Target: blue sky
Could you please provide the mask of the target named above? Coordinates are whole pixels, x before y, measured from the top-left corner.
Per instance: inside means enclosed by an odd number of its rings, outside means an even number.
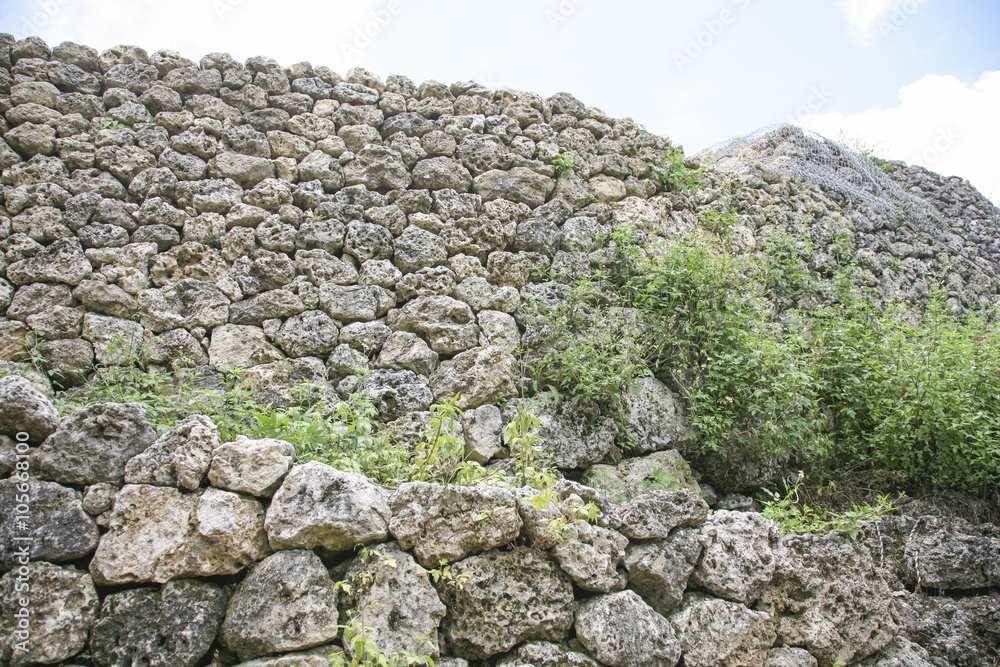
[[[399,72],[418,82],[431,78],[449,82],[473,79],[495,88],[507,86],[547,95],[564,90],[614,116],[628,116],[694,151],[772,123],[794,120],[831,138],[865,146],[885,157],[908,160],[949,175],[966,177],[995,201],[1000,201],[1000,130],[1000,4],[995,0],[617,0],[324,0],[315,2],[252,0],[5,0],[0,8],[0,31],[40,35],[53,46],[66,39],[104,49],[120,43],[136,43],[151,52],[166,47],[196,60],[210,51],[228,51],[238,58],[269,54],[285,64],[306,60],[343,71],[360,64],[381,76]]]

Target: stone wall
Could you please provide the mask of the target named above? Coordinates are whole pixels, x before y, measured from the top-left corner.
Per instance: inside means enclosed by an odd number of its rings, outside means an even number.
[[[868,546],[839,537],[787,540],[739,499],[719,499],[699,483],[673,448],[683,430],[682,407],[665,386],[647,380],[625,417],[643,456],[616,461],[612,425],[583,428],[579,417],[561,406],[542,406],[543,445],[561,467],[583,477],[558,483],[559,512],[571,522],[559,541],[546,530],[557,514],[536,511],[521,488],[407,484],[391,489],[316,462],[295,466],[289,444],[278,440],[221,442],[212,421],[194,416],[159,439],[139,405],[99,404],[60,418],[46,396],[49,386],[71,390],[89,381],[93,366],[138,358],[149,367],[195,366],[206,380],[237,368],[256,399],[282,407],[293,403],[289,389],[311,381],[321,397],[361,388],[376,402],[383,420],[403,418],[459,393],[468,455],[484,464],[500,452],[501,403],[516,396],[519,376],[512,354],[525,332],[521,308],[540,264],[569,277],[588,270],[608,232],[623,223],[646,235],[669,237],[696,224],[698,211],[727,194],[740,204],[740,252],[774,229],[805,227],[817,243],[816,262],[836,262],[826,245],[865,224],[814,183],[764,173],[750,164],[732,172],[705,165],[705,188],[696,195],[660,192],[644,157],[659,161],[672,145],[627,119],[617,121],[563,93],[546,99],[530,93],[373,75],[357,68],[343,78],[326,68],[212,54],[196,64],[174,53],[119,47],[106,51],[0,36],[0,178],[4,184],[0,226],[0,360],[9,376],[0,380],[0,579],[3,664],[86,664],[320,666],[345,644],[337,626],[362,609],[383,648],[447,656],[437,664],[611,665],[813,664],[945,664],[955,653],[955,612],[907,592],[906,586],[982,592],[998,583],[996,535],[976,528],[945,529],[920,513],[894,527]],[[890,266],[874,247],[868,277],[891,295],[928,286],[923,255]],[[970,255],[961,285],[942,279],[961,304],[995,297],[994,268]],[[664,469],[685,482],[681,490],[653,492],[645,481]],[[17,651],[18,610],[29,607],[29,653]],[[980,595],[982,611],[963,613],[990,637],[989,596]],[[43,378],[16,365],[33,348],[42,352]],[[957,226],[954,256],[967,244],[990,244]],[[960,555],[980,569],[970,578],[947,567]],[[597,524],[580,520],[580,507],[590,501],[601,508]],[[552,160],[563,153],[574,167],[557,174]],[[35,536],[26,557],[19,552],[21,535]],[[920,636],[928,618],[938,619],[940,630]],[[988,654],[968,639],[962,655]],[[22,503],[32,508],[26,524],[17,523]],[[354,368],[371,370],[359,388]],[[34,592],[20,604],[23,580]],[[349,594],[333,583],[356,582]]]

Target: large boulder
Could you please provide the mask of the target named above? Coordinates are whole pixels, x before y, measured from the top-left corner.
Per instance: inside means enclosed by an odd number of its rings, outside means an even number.
[[[776,525],[758,514],[721,510],[711,515],[701,529],[704,547],[702,558],[692,575],[692,581],[699,587],[721,598],[751,605],[757,600],[774,574],[777,560],[775,553],[779,545],[779,535]]]
[[[600,416],[599,409],[592,405],[583,405],[570,401],[557,400],[551,393],[546,392],[530,400],[518,399],[509,401],[504,405],[503,423],[508,423],[515,418],[520,405],[524,404],[530,412],[538,417],[539,425],[535,447],[552,456],[553,463],[561,468],[580,468],[601,460],[609,453],[614,445],[617,428],[612,419]]]
[[[637,392],[631,389],[623,392],[625,427],[625,434],[634,445],[637,452],[644,454],[674,448],[680,444],[687,430],[681,403],[671,390],[653,377],[641,377],[635,381]]]
[[[311,461],[291,470],[274,496],[267,513],[266,524],[268,539],[273,549],[310,549],[318,547],[334,552],[349,551],[357,545],[386,540],[391,515],[387,492],[360,474],[343,472],[317,461]]]
[[[59,414],[49,399],[26,378],[15,376],[0,377],[0,404],[3,408],[0,412],[0,434],[16,437],[20,433],[25,433],[27,437],[26,441],[32,443],[40,443],[58,428],[59,422]]]
[[[437,629],[447,610],[429,580],[428,572],[414,561],[413,557],[392,543],[370,547],[365,554],[355,559],[347,570],[345,577],[352,587],[346,598],[347,604],[363,616],[365,624],[373,628],[370,637],[376,642],[383,654],[390,655],[405,651],[437,659],[441,655]],[[345,643],[345,651],[354,658],[353,646]]]
[[[775,621],[769,613],[751,610],[741,604],[694,593],[687,596],[682,607],[669,618],[682,647],[685,667],[762,667],[768,657],[768,650],[776,639]]]
[[[174,488],[143,485],[125,485],[116,497],[106,533],[102,538],[90,566],[95,581],[103,585],[169,581],[174,579],[235,574],[248,564],[265,556],[269,551],[264,530],[264,509],[258,501],[241,495],[212,488],[185,495]]]
[[[666,539],[643,541],[628,546],[624,562],[628,575],[629,588],[636,591],[654,610],[664,615],[671,613],[683,600],[690,576],[699,562],[703,547],[699,538],[699,530],[691,528],[675,529]]]
[[[388,324],[393,330],[401,330],[423,335],[432,349],[441,354],[455,354],[476,346],[478,335],[476,321],[471,308],[465,303],[446,296],[429,296],[415,298],[400,309],[389,313]]]
[[[626,590],[616,593],[593,597],[583,603],[576,615],[575,626],[577,637],[587,650],[601,662],[612,667],[675,667],[681,656],[681,647],[668,620],[653,610],[634,591]]]
[[[785,539],[775,564],[773,578],[764,588],[757,608],[777,616],[777,638],[782,644],[804,647],[825,667],[860,661],[885,647],[897,634],[899,627],[893,612],[891,591],[878,572],[867,549],[843,536],[834,534],[822,537],[798,536],[794,539]],[[711,547],[706,547],[706,561]]]
[[[93,581],[89,575],[70,566],[62,567],[44,562],[32,562],[4,575],[0,581],[0,663],[14,667],[41,664],[54,664],[68,659],[82,651],[86,644],[89,630],[97,615],[100,602]],[[30,585],[30,593],[24,590],[26,582]]]
[[[92,629],[90,646],[94,661],[99,665],[135,665],[193,667],[210,650],[225,611],[226,596],[219,587],[211,583],[189,579],[169,582],[159,588],[137,588],[109,594],[105,600],[98,618]]]
[[[443,624],[445,635],[456,655],[468,659],[485,659],[508,650],[522,642],[531,640],[564,641],[572,625],[575,606],[572,584],[568,576],[545,554],[536,550],[514,551],[492,551],[469,557],[451,566],[449,577],[438,582],[438,590],[450,612]],[[672,632],[664,619],[667,632]]]
[[[236,589],[229,601],[220,632],[220,641],[244,661],[269,653],[281,653],[315,647],[334,640],[338,633],[337,589],[318,556],[307,550],[280,551],[256,565]]]
[[[583,475],[580,482],[600,490],[610,499],[617,502],[626,502],[653,491],[667,491],[687,489],[698,495],[702,495],[701,489],[694,477],[690,467],[677,450],[666,450],[640,457],[623,459],[617,466],[599,464],[591,466]]]
[[[667,538],[674,528],[696,526],[704,522],[708,514],[709,507],[702,498],[685,489],[677,491],[654,491],[636,498],[621,506],[619,518],[621,525],[619,530],[629,538],[634,540]]]
[[[191,415],[158,439],[143,452],[134,457],[125,466],[125,482],[129,484],[147,484],[157,486],[173,486],[196,491],[207,474],[215,449],[221,444],[215,424],[208,417],[201,415]]]
[[[450,360],[441,362],[437,370],[430,378],[430,386],[436,400],[440,402],[449,400],[458,395],[455,405],[464,410],[495,403],[503,399],[508,399],[517,395],[515,361],[511,354],[499,347],[490,346],[473,348],[460,353]]]
[[[143,314],[140,320],[144,327],[156,333],[160,333],[181,327],[191,329],[196,327],[211,328],[228,323],[229,315],[230,299],[213,284],[205,281],[187,278],[161,288],[144,290],[138,294],[138,305]]]
[[[401,485],[391,498],[392,519],[388,528],[402,548],[413,551],[418,561],[426,568],[437,568],[442,560],[450,562],[509,543],[517,537],[522,525],[514,495],[509,491],[497,487],[481,486],[472,487],[446,486],[421,482],[412,482]]]
[[[62,420],[58,429],[43,442],[32,454],[31,465],[34,474],[41,478],[61,483],[82,485],[123,480],[127,463],[132,457],[145,451],[156,439],[155,433],[148,422],[144,408],[137,404],[106,403],[80,408]]]
[[[98,531],[96,524],[83,509],[81,494],[77,491],[52,482],[41,481],[27,476],[16,475],[0,481],[0,570],[11,569],[26,556],[32,560],[63,562],[81,558],[92,552],[97,545]],[[17,507],[27,504],[29,513],[20,512]]]
[[[256,440],[252,440],[240,435],[235,442],[229,442],[221,445],[214,450],[208,474],[209,481],[216,487],[231,491],[245,493],[259,497],[270,497],[279,487],[282,481],[292,467],[295,457],[295,448],[291,443],[281,440],[267,438]]]
[[[515,167],[507,171],[497,170],[487,171],[474,179],[473,186],[473,191],[482,196],[484,201],[489,201],[502,198],[510,201],[523,203],[533,208],[544,204],[555,188],[555,181],[524,167]]]

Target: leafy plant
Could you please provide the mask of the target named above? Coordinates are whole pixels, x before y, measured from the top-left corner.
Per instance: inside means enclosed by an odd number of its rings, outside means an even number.
[[[102,119],[102,124],[104,128],[108,129],[117,130],[123,128],[124,126],[120,121],[109,116],[107,116]]]
[[[570,153],[561,153],[552,158],[551,163],[555,170],[557,176],[565,172],[571,171],[576,168]]]
[[[701,186],[701,169],[688,169],[684,163],[685,157],[681,148],[675,148],[670,150],[662,161],[658,163],[653,158],[647,158],[646,162],[654,179],[658,182],[661,190],[669,192],[681,192],[687,194],[694,194]]]
[[[792,486],[785,482],[785,495],[768,489],[763,489],[763,493],[771,499],[762,501],[763,506],[762,515],[777,524],[783,534],[809,534],[820,535],[841,531],[847,534],[852,540],[856,540],[865,527],[874,523],[883,515],[896,509],[895,501],[884,495],[879,495],[875,506],[869,504],[855,505],[850,510],[843,512],[834,512],[822,507],[810,507],[800,496],[804,482],[804,476],[801,472]]]

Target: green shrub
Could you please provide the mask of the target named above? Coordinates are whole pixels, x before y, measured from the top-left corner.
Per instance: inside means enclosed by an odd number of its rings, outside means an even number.
[[[669,192],[682,192],[688,194],[694,194],[701,186],[701,169],[688,169],[684,164],[684,154],[682,148],[674,148],[669,151],[661,163],[651,158],[647,158],[646,162],[650,169],[652,176],[659,185],[661,190]]]

